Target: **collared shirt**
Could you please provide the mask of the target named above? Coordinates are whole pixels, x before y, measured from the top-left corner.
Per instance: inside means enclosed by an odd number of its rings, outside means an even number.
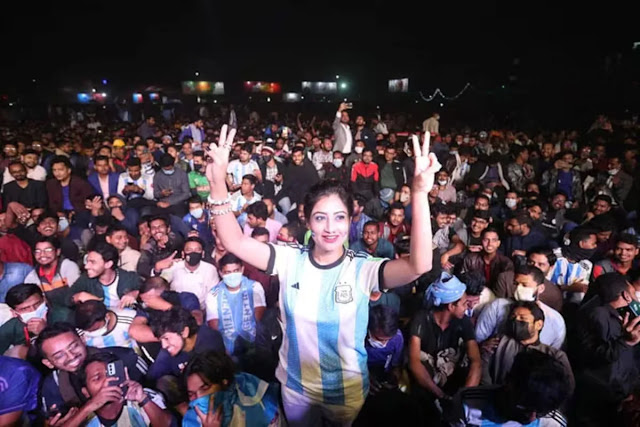
[[[220,279],[218,272],[215,266],[202,260],[194,271],[189,271],[185,265],[185,261],[178,261],[171,268],[164,271],[161,276],[165,278],[170,284],[170,289],[177,292],[189,292],[195,295],[198,299],[201,309],[205,309],[206,298],[210,290],[219,283]]]

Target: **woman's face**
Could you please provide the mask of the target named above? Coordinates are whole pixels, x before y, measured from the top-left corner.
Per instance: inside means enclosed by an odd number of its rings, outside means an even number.
[[[200,398],[200,397],[212,394],[217,392],[222,388],[216,384],[209,384],[209,382],[202,379],[200,375],[196,374],[192,374],[187,377],[187,385],[188,397],[190,401]]]
[[[333,194],[322,198],[315,204],[312,210],[311,216],[307,219],[316,247],[323,252],[331,252],[341,250],[344,242],[348,235],[349,231],[350,220],[347,207],[338,196]]]

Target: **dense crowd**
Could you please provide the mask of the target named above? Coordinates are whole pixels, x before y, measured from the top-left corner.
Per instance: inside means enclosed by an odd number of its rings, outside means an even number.
[[[297,117],[226,108],[213,115],[204,110],[192,121],[148,116],[138,123],[106,120],[86,111],[46,121],[1,124],[2,212],[0,216],[0,425],[101,426],[311,426],[334,425],[567,426],[639,425],[640,277],[638,227],[638,124],[598,117],[589,129],[531,133],[499,129],[446,128],[437,113],[420,123],[403,115],[354,115],[349,104],[341,103],[333,118]]]

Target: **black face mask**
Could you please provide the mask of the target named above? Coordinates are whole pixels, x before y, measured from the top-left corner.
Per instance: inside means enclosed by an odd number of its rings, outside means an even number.
[[[191,266],[196,266],[201,261],[202,257],[202,253],[190,253],[186,254],[185,259],[186,263]]]
[[[265,163],[269,163],[272,159],[272,156],[268,155],[269,156],[263,156],[263,159]]]
[[[532,338],[529,330],[529,325],[527,322],[514,319],[510,319],[507,325],[507,335],[508,335],[518,341],[522,341]]]
[[[201,164],[196,164],[194,163],[193,167],[195,172],[201,172],[203,168],[203,165]]]

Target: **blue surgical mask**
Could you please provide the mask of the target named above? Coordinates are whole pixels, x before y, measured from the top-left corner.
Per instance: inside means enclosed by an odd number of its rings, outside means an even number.
[[[198,208],[196,209],[190,210],[190,213],[194,218],[199,219],[201,218],[204,212],[202,208]]]
[[[64,231],[69,227],[69,223],[67,218],[65,217],[61,217],[60,216],[58,225],[59,231],[59,232],[63,232]]]
[[[236,288],[240,286],[242,281],[243,276],[241,272],[236,272],[234,273],[230,273],[223,276],[224,283],[229,287],[234,288]]]
[[[209,411],[209,405],[211,394],[200,397],[189,402],[189,409],[186,413],[183,419],[183,425],[188,426],[200,426],[202,425],[195,409],[196,407],[199,408],[202,413],[207,414]],[[214,410],[222,404],[214,397],[214,404]],[[218,393],[214,393],[215,396]]]
[[[167,175],[171,175],[175,173],[175,169],[168,170],[164,169],[163,168],[163,173]]]

